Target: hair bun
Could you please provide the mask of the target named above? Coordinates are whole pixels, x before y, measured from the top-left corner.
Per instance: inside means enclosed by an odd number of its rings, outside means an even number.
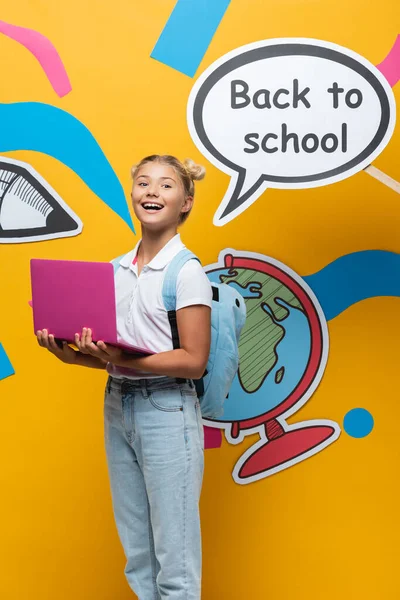
[[[192,160],[190,159],[185,159],[183,163],[188,174],[191,178],[194,181],[201,180],[204,178],[206,171],[205,167],[197,164]]]

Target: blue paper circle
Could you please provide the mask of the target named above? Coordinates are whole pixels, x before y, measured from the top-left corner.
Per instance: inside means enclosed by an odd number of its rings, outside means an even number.
[[[365,409],[361,408],[354,408],[347,413],[344,418],[343,425],[344,429],[349,436],[356,438],[361,438],[365,437],[370,434],[374,426],[374,421],[373,417],[371,413]]]

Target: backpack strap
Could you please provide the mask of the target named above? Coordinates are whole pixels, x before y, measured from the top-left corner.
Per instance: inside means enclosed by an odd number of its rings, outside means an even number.
[[[179,349],[180,347],[179,337],[176,316],[176,296],[177,278],[182,267],[190,260],[194,259],[200,261],[191,251],[185,248],[180,251],[172,260],[167,269],[163,283],[162,294],[164,305],[167,311],[169,321],[171,328],[172,340],[174,349]]]

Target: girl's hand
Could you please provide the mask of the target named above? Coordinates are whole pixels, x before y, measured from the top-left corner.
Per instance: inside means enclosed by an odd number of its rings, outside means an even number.
[[[79,350],[83,354],[89,354],[94,357],[105,363],[111,362],[116,365],[120,365],[123,359],[123,351],[111,345],[107,345],[102,341],[98,341],[96,345],[92,339],[92,332],[90,328],[83,328],[81,336],[79,334],[75,334],[75,343]]]
[[[38,344],[42,347],[47,349],[50,352],[55,355],[58,359],[67,364],[74,364],[76,361],[76,353],[73,349],[68,346],[67,342],[62,342],[62,347],[59,346],[55,340],[54,335],[48,333],[47,329],[36,331]]]

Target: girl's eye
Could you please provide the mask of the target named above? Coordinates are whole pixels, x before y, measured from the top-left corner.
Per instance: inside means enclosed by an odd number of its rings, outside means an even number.
[[[173,187],[172,186],[168,184],[164,184],[164,187],[169,188]]]
[[[145,182],[139,182],[139,184],[138,185],[142,187],[145,186],[147,186],[147,183]]]

